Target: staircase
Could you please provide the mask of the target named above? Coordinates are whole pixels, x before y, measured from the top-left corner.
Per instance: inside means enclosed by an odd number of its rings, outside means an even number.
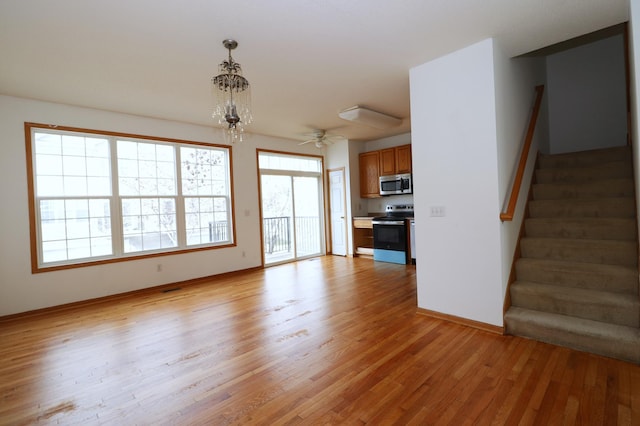
[[[510,287],[511,306],[505,315],[505,326],[508,334],[521,336],[640,364],[640,306],[638,288],[638,244],[634,187],[630,147],[617,147],[599,150],[539,157],[532,199],[528,204],[529,218],[525,220],[525,235],[520,241],[521,257],[516,263],[516,280]]]

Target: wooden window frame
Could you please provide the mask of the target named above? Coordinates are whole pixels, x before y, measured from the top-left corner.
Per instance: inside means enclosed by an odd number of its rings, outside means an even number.
[[[233,176],[233,163],[231,146],[218,144],[135,134],[36,123],[24,122],[25,135],[29,213],[31,263],[32,273],[37,273],[90,266],[184,253],[233,247],[237,246],[236,239],[235,212]],[[39,131],[46,133],[90,135],[109,139],[112,144],[119,138],[133,141],[171,145],[176,153],[182,147],[199,147],[225,151],[227,163],[226,167],[228,196],[227,213],[230,223],[228,227],[228,241],[187,246],[184,208],[177,207],[177,226],[185,228],[176,230],[180,236],[176,247],[147,251],[124,252],[121,247],[110,255],[97,258],[89,257],[78,259],[67,259],[63,261],[42,263],[40,258],[42,239],[38,222],[39,218],[37,209],[36,178],[35,149],[32,135]],[[123,237],[122,214],[119,201],[111,210],[111,237],[115,244],[121,244]],[[176,173],[175,177],[176,195],[172,196],[178,204],[194,194],[183,194],[181,189],[182,181],[178,169],[181,169],[180,157],[176,156],[175,161]],[[112,182],[118,181],[117,166],[118,158],[111,155],[110,160],[112,173],[111,178]],[[109,198],[118,201],[126,197],[117,192],[117,185],[113,185],[111,195],[101,198]],[[95,198],[90,193],[84,198]],[[210,198],[221,197],[212,194]],[[112,147],[111,152],[116,152]],[[65,196],[60,198],[70,198]]]

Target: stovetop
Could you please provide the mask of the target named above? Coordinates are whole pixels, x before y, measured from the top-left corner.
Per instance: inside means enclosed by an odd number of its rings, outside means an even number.
[[[385,207],[385,218],[405,218],[414,216],[414,208],[413,204],[390,204]]]

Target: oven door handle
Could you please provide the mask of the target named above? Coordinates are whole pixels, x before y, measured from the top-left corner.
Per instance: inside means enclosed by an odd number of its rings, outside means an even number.
[[[405,221],[403,220],[373,220],[372,223],[374,225],[405,225]]]

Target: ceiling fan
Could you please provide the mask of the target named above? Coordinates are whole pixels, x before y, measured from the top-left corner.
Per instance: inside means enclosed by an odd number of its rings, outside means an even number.
[[[325,130],[320,129],[316,129],[311,133],[304,135],[310,138],[298,144],[303,145],[309,143],[313,143],[318,149],[322,149],[326,145],[330,145],[335,142],[346,139],[340,135],[331,135],[327,134]]]

